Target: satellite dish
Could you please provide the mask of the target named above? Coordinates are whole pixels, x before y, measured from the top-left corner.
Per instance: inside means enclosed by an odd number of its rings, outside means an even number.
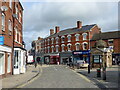
[[[6,6],[1,6],[1,11],[7,11],[8,9],[8,7]]]

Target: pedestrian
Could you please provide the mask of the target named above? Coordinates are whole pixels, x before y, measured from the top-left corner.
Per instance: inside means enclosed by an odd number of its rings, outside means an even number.
[[[37,62],[35,60],[35,69],[37,66]]]

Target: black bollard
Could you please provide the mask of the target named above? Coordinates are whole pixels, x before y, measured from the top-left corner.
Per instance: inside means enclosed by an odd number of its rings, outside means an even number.
[[[90,65],[88,65],[88,75],[90,72]]]
[[[97,77],[101,77],[101,69],[99,69],[101,68],[97,69]]]
[[[104,66],[103,71],[103,80],[106,80],[106,68]]]

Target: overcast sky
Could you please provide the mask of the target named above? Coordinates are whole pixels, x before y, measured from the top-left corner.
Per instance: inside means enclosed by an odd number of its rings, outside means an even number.
[[[114,31],[118,30],[118,3],[116,2],[78,2],[50,2],[50,0],[45,0],[41,2],[40,1],[32,2],[21,2],[24,8],[24,21],[23,32],[24,42],[25,40],[27,50],[29,50],[31,47],[31,42],[39,37],[43,37],[43,38],[49,35],[49,30],[55,28],[55,26],[60,26],[60,29],[63,30],[67,28],[74,27],[76,27],[76,22],[78,21],[82,21],[83,25],[97,24],[102,30],[103,32]]]

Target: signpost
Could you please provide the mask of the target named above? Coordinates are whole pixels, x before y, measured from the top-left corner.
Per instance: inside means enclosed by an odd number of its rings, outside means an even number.
[[[4,45],[4,37],[2,36],[0,36],[0,45]]]

